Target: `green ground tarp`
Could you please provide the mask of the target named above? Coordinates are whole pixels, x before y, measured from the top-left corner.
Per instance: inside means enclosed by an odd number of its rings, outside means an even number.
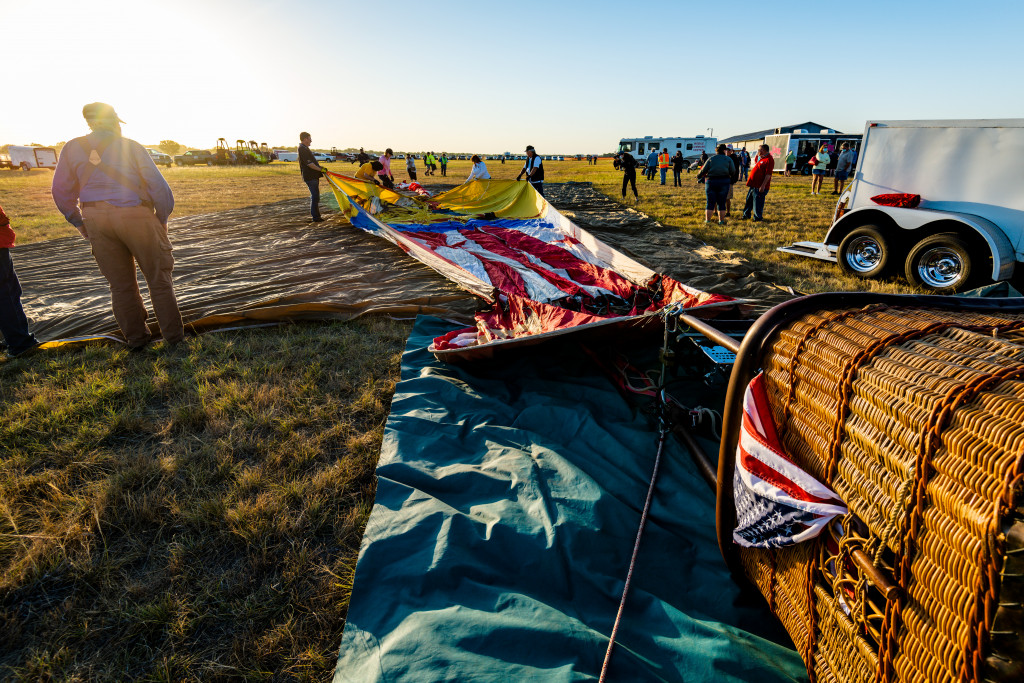
[[[614,619],[655,454],[656,436],[648,416],[625,400],[584,354],[572,348],[534,353],[491,368],[462,369],[438,364],[425,350],[432,338],[452,327],[436,319],[420,317],[409,340],[380,456],[376,500],[363,540],[335,681],[596,681]],[[739,605],[739,592],[722,563],[715,542],[713,497],[680,446],[670,439],[612,669],[613,681],[754,680],[761,682],[804,679],[804,668],[796,652],[763,637],[778,637],[777,625],[762,604]]]

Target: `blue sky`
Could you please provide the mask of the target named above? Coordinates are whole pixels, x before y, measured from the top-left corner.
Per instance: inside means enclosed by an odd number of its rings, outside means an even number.
[[[847,132],[862,130],[867,119],[1024,117],[1020,42],[1024,31],[1024,2],[875,2],[831,3],[535,1],[362,2],[315,0],[98,0],[0,1],[0,26],[4,26],[4,112],[0,119],[0,143],[57,142],[84,133],[81,105],[96,100],[111,102],[126,121],[125,134],[148,144],[169,138],[192,146],[211,147],[217,137],[255,139],[275,145],[294,144],[299,130],[310,130],[315,146],[494,152],[519,149],[529,142],[545,153],[607,152],[624,136],[706,134],[711,127],[717,137],[810,120]]]

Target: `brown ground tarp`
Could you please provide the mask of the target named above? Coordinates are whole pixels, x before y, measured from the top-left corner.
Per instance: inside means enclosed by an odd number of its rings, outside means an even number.
[[[424,313],[471,323],[477,300],[386,241],[352,227],[337,217],[320,224],[308,224],[308,200],[300,199],[171,220],[170,231],[175,247],[175,286],[184,320],[202,327],[258,321],[314,319],[346,319],[367,313],[384,313],[404,317]],[[585,183],[551,184],[545,186],[549,201],[581,227],[652,268],[702,290],[758,300],[762,307],[789,298],[734,254],[722,252],[634,211],[627,211]],[[110,310],[109,291],[83,239],[70,237],[16,247],[13,258],[24,290],[23,301],[34,333],[44,341],[118,332]]]

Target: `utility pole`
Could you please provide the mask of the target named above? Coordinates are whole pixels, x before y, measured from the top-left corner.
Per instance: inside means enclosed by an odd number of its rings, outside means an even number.
[[[710,131],[709,132],[709,137],[713,137],[713,128],[707,128],[706,130]]]

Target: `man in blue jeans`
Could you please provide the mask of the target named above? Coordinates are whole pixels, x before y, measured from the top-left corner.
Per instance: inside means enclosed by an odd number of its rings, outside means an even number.
[[[653,180],[654,178],[657,167],[658,154],[656,150],[652,149],[649,154],[646,161],[645,174],[647,180]]]
[[[9,253],[15,242],[15,234],[11,228],[8,218],[0,206],[0,332],[6,344],[8,354],[13,357],[25,354],[35,349],[40,344],[29,330],[28,323],[20,299],[22,290]]]
[[[769,190],[774,168],[774,160],[770,155],[770,148],[766,145],[760,145],[759,150],[758,160],[750,173],[746,184],[748,191],[742,216],[745,220],[752,217],[754,222],[762,221],[766,196]]]
[[[309,146],[311,142],[311,135],[307,132],[300,132],[300,144],[298,148],[298,161],[303,181],[307,184],[311,198],[310,210],[312,222],[321,222],[325,219],[320,216],[319,203],[320,194],[319,181],[323,174],[323,169],[316,160]]]

